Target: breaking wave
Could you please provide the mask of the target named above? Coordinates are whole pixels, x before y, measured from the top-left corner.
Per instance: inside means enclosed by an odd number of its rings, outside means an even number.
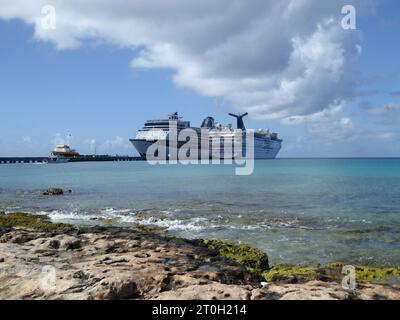
[[[241,214],[225,216],[219,215],[210,215],[206,217],[193,217],[193,215],[177,209],[165,210],[155,210],[151,209],[139,210],[126,209],[108,207],[93,211],[84,211],[76,209],[40,211],[33,213],[47,215],[52,221],[59,222],[93,224],[98,224],[105,223],[115,225],[126,226],[134,224],[159,227],[169,231],[182,232],[186,232],[190,231],[199,232],[203,230],[214,230],[223,229],[227,230],[260,231],[274,229],[287,229],[291,228],[308,229],[320,229],[306,221],[302,221],[297,218],[281,217],[283,218],[274,217],[254,219]]]

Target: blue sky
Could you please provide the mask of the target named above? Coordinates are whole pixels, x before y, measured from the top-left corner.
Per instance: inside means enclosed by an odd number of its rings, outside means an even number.
[[[129,140],[146,119],[163,117],[170,112],[177,111],[194,125],[199,125],[205,116],[212,115],[221,123],[235,122],[226,115],[233,111],[248,111],[253,116],[245,120],[246,126],[254,128],[269,128],[278,132],[284,141],[280,157],[400,156],[400,133],[398,126],[400,119],[400,65],[399,61],[400,5],[396,0],[371,1],[371,7],[366,8],[357,6],[357,30],[339,31],[353,33],[349,35],[333,34],[332,27],[323,25],[320,38],[312,27],[336,9],[318,7],[308,20],[316,19],[300,36],[292,30],[286,30],[282,38],[287,38],[286,42],[271,35],[261,36],[247,48],[245,60],[241,65],[242,52],[232,58],[235,63],[224,63],[238,46],[229,47],[238,31],[231,31],[229,20],[218,39],[207,39],[214,30],[212,22],[198,28],[192,36],[196,41],[186,40],[187,33],[173,38],[175,24],[171,28],[171,35],[163,31],[140,31],[140,25],[136,24],[136,34],[131,36],[123,27],[104,31],[101,16],[91,16],[94,25],[88,30],[76,31],[75,26],[63,22],[63,13],[77,14],[73,6],[61,8],[58,1],[53,1],[60,21],[56,35],[42,34],[31,20],[32,12],[41,15],[39,3],[37,9],[27,8],[23,1],[15,3],[1,0],[0,9],[0,37],[2,44],[0,51],[0,109],[1,115],[0,156],[47,155],[58,141],[71,134],[71,144],[82,153],[91,153],[95,144],[98,153],[136,154]],[[283,94],[268,84],[280,76],[283,84],[296,66],[296,49],[290,45],[297,36],[300,40],[301,53],[312,51],[320,44],[318,39],[332,39],[325,46],[332,44],[344,46],[346,54],[335,56],[335,52],[327,51],[325,59],[306,60],[312,65],[309,70],[321,70],[321,65],[340,57],[342,69],[337,70],[340,81],[317,74],[321,79],[321,88],[306,79],[301,83],[289,82],[305,90],[286,93],[293,95],[291,102],[276,109],[273,104]],[[258,74],[264,72],[263,81],[257,91],[246,83],[243,90],[234,83],[242,83],[243,79],[259,79]],[[150,24],[157,20],[157,12],[148,13],[149,8],[140,8]],[[360,55],[355,59],[347,48],[358,45],[362,48]],[[252,39],[260,33],[252,27],[242,40]],[[221,43],[228,43],[224,54],[217,53]],[[271,97],[271,103],[259,104],[259,95],[265,100]],[[277,109],[285,111],[277,116],[270,117]],[[217,9],[204,8],[204,16]],[[191,73],[200,67],[208,72]],[[138,16],[127,16],[127,21],[134,21]],[[185,8],[184,14],[191,15],[190,8]],[[169,19],[165,24],[167,32],[170,23]],[[310,22],[297,21],[302,26]],[[331,16],[340,17],[335,10]],[[78,45],[69,39],[77,39]],[[280,62],[282,56],[288,59]],[[294,65],[286,69],[288,63]]]

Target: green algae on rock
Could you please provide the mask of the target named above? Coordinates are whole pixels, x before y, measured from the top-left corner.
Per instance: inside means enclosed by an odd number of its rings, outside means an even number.
[[[305,282],[318,279],[319,275],[315,269],[315,268],[307,266],[299,266],[287,265],[281,264],[283,265],[278,265],[274,266],[269,270],[262,273],[262,275],[267,282],[285,282],[294,283]]]
[[[49,196],[53,196],[62,195],[64,194],[64,190],[59,188],[50,188],[42,192],[42,195]],[[71,192],[71,190],[67,191],[70,192]]]
[[[38,215],[26,213],[18,212],[13,213],[7,213],[9,214],[1,213],[0,216],[0,227],[10,227],[29,230],[33,231],[46,232],[53,232],[62,231],[72,226],[67,224],[59,223],[52,223],[48,217],[44,215]]]
[[[356,276],[356,280],[360,282],[384,282],[393,279],[400,278],[400,267],[381,267],[359,266],[355,266]],[[336,262],[328,264],[322,271],[329,274],[334,277],[339,279],[343,277],[343,274],[341,273],[342,269],[345,264],[340,262]]]
[[[358,281],[364,281],[369,282],[377,280],[380,281],[384,281],[396,278],[400,278],[400,269],[399,267],[395,268],[377,268],[362,266],[357,266],[356,269],[356,279],[358,279]]]
[[[111,218],[98,217],[94,217],[89,220],[93,221],[97,221],[102,223],[106,225],[113,225],[118,223]]]
[[[269,270],[262,273],[264,279],[269,282],[279,282],[294,283],[305,282],[313,280],[332,281],[341,281],[344,276],[342,269],[345,264],[339,262],[335,262],[324,266],[310,266],[278,265],[274,266]],[[356,273],[356,281],[368,283],[378,282],[385,282],[392,279],[400,278],[400,268],[371,267],[367,266],[354,266]]]
[[[219,254],[228,258],[236,262],[246,268],[246,269],[259,275],[265,270],[269,269],[268,259],[268,255],[264,252],[259,249],[251,247],[247,244],[238,244],[231,242],[227,241],[215,240],[201,240],[202,244],[206,246],[207,248],[218,251]]]
[[[213,240],[191,240],[197,245],[201,245],[215,251],[220,255],[228,258],[243,266],[249,271],[264,278],[268,282],[301,283],[313,280],[332,281],[338,282],[343,278],[342,269],[345,264],[340,262],[331,263],[324,266],[317,265],[311,266],[301,266],[287,265],[283,264],[269,267],[267,254],[260,250],[252,247],[246,244],[237,244],[229,241]],[[5,213],[0,211],[0,227],[9,227],[37,232],[53,232],[62,233],[73,228],[80,230],[79,226],[73,227],[72,225],[60,223],[52,223],[48,216],[20,212],[10,213]],[[355,266],[356,274],[356,280],[361,283],[386,282],[396,279],[400,279],[400,267],[383,267]],[[164,228],[158,227],[153,227],[136,224],[130,228],[136,232],[151,233],[156,233],[163,238],[185,241],[188,240],[163,232]],[[104,223],[111,222],[107,220],[103,222],[100,217],[98,220]]]
[[[155,226],[149,226],[143,225],[136,223],[130,228],[133,230],[141,232],[158,232],[166,230],[164,229],[166,228]]]

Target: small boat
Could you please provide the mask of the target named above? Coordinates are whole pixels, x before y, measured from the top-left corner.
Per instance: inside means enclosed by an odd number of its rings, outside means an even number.
[[[68,163],[70,159],[59,156],[54,156],[52,155],[51,157],[44,159],[43,158],[43,163],[46,164],[65,163]]]
[[[70,161],[68,160],[70,159],[59,156],[53,156],[49,158],[49,163],[67,163]]]
[[[71,149],[69,145],[64,144],[60,144],[55,147],[49,158],[43,159],[43,163],[47,164],[62,163],[66,163],[70,161],[70,159],[75,158],[80,156],[80,155],[75,149]]]
[[[69,145],[64,144],[60,144],[58,145],[57,145],[53,152],[52,151],[51,157],[55,157],[70,158],[79,157],[80,154],[74,149],[71,149]]]

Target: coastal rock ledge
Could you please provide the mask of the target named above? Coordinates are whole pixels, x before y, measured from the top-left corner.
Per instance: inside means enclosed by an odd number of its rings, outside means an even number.
[[[400,287],[393,285],[364,284],[358,286],[356,290],[345,290],[336,282],[311,281],[295,284],[269,283],[260,289],[260,278],[234,261],[205,246],[201,240],[190,240],[175,238],[164,234],[113,227],[69,227],[68,225],[54,224],[53,228],[46,227],[42,231],[0,226],[0,299],[216,299],[221,300],[242,299],[246,300],[307,299],[400,299]]]

